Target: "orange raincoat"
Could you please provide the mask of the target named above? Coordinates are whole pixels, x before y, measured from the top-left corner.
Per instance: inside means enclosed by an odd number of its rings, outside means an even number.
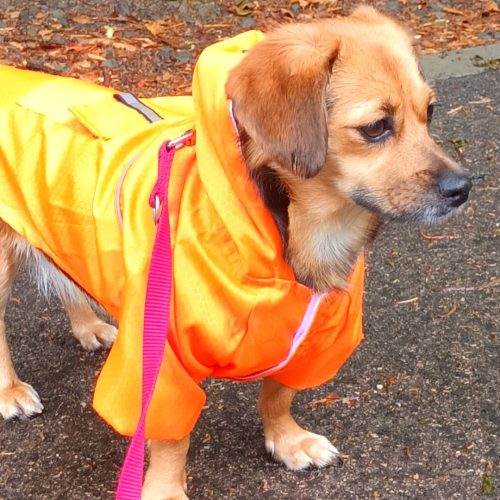
[[[291,357],[272,377],[296,390],[316,386],[332,378],[362,339],[361,310],[363,283],[363,262],[361,257],[352,273],[350,292],[334,291],[324,296],[314,296],[311,290],[297,282],[281,254],[281,238],[273,219],[263,204],[247,174],[224,87],[228,71],[240,61],[246,51],[264,36],[259,32],[250,32],[205,49],[195,69],[192,97],[166,97],[142,100],[165,119],[150,125],[138,112],[112,98],[115,91],[81,81],[8,68],[0,68],[0,218],[46,254],[119,322],[119,333],[99,377],[94,394],[94,408],[119,434],[132,435],[140,414],[142,327],[147,274],[155,230],[148,198],[156,179],[158,149],[165,140],[176,138],[188,129],[196,128],[196,145],[177,151],[171,173],[168,202],[172,241],[173,279],[169,340],[147,420],[147,437],[157,439],[179,439],[192,430],[206,398],[198,383],[209,376],[233,379],[255,375]],[[290,351],[295,331],[302,330],[302,340]]]

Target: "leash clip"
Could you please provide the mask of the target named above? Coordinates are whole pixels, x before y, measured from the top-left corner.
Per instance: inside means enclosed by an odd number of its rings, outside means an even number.
[[[158,166],[158,177],[149,199],[149,205],[152,207],[154,224],[157,225],[159,224],[163,203],[166,195],[166,170],[169,170],[173,161],[173,157],[176,151],[186,146],[193,146],[196,141],[196,137],[195,130],[191,129],[174,139],[165,142],[160,148]]]
[[[154,206],[152,207],[154,224],[158,225],[160,217],[161,209],[161,202],[160,197],[157,193],[154,198]]]
[[[196,136],[195,131],[196,130],[192,129],[187,131],[180,136],[176,138],[169,141],[166,146],[167,150],[174,148],[178,150],[185,146],[192,146],[195,144]]]

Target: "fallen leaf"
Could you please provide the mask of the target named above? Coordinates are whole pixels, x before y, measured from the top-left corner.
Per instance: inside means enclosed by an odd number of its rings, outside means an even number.
[[[444,309],[445,309],[445,313],[442,315],[438,315],[437,317],[441,319],[443,319],[452,315],[457,310],[457,306],[458,305],[454,304],[447,310],[446,306]]]
[[[396,384],[396,383],[398,379],[398,375],[393,375],[395,374],[391,375],[390,375],[385,378],[383,384],[383,388],[387,394],[389,393],[389,389]]]
[[[355,405],[356,407],[357,401],[360,399],[357,397],[353,397],[349,398],[342,398],[342,400],[341,401],[344,406],[348,408],[353,408]]]
[[[482,493],[487,495],[491,495],[494,491],[493,484],[490,474],[485,469],[482,475],[482,483],[481,490],[482,488]]]
[[[492,100],[491,98],[481,97],[479,100],[475,101],[469,101],[469,104],[483,104],[492,102]]]
[[[460,16],[464,16],[466,15],[463,11],[453,8],[445,6],[443,6],[441,7],[442,11],[443,11],[447,13]]]
[[[113,47],[120,49],[126,50],[130,52],[136,52],[138,49],[139,48],[135,46],[127,43],[121,42],[113,42]]]
[[[454,239],[458,239],[462,238],[462,235],[458,234],[451,234],[437,235],[425,234],[427,233],[420,232],[420,234],[423,239],[429,240],[433,240]]]
[[[496,12],[500,12],[500,9],[498,5],[494,0],[489,0],[491,1],[488,1],[484,8],[485,12],[492,13]]]
[[[160,81],[165,82],[171,81],[173,77],[173,75],[171,72],[167,71],[166,71],[162,73],[162,74],[159,78]]]
[[[38,36],[42,39],[41,40],[45,42],[50,41],[50,40],[54,34],[55,33],[51,30],[41,30],[38,32]]]
[[[24,51],[25,47],[25,45],[14,41],[10,41],[9,44],[9,46],[13,47],[20,51],[20,52]]]
[[[337,395],[333,393],[330,393],[323,398],[315,400],[311,402],[307,405],[308,407],[325,406],[330,405],[336,403],[342,399]]]
[[[155,36],[159,36],[158,35],[163,29],[163,25],[162,21],[149,21],[144,23],[145,26],[148,31]]]
[[[484,67],[497,68],[500,64],[500,58],[486,59],[479,55],[475,55],[471,60],[474,66],[483,68]]]
[[[293,18],[295,17],[292,11],[288,9],[282,8],[281,7],[280,12],[281,14],[288,17]]]
[[[415,297],[410,299],[399,301],[396,302],[397,305],[402,304],[413,303],[418,301],[418,297]]]
[[[106,59],[106,58],[100,55],[91,53],[88,53],[87,56],[90,59],[100,61],[105,61]]]
[[[212,24],[204,24],[202,25],[204,29],[215,29],[226,28],[230,28],[234,25],[227,23],[214,23]]]
[[[463,157],[464,151],[466,145],[466,141],[464,139],[458,138],[457,139],[453,139],[450,141],[453,145],[457,156],[458,161],[459,160]]]
[[[309,0],[309,3],[312,4],[332,4],[333,6],[337,4],[338,0]]]
[[[454,108],[446,113],[449,115],[452,115],[463,109],[463,106],[459,106],[455,108]]]
[[[256,10],[258,6],[257,2],[254,1],[242,0],[234,7],[234,11],[238,16],[243,17],[247,16],[251,14]]]
[[[500,285],[500,278],[492,278],[490,282],[488,283],[483,284],[479,286],[479,289],[488,289],[486,288],[496,287]]]
[[[71,17],[71,20],[76,23],[79,24],[87,24],[91,22],[91,18],[89,16],[83,15],[76,15],[78,16]]]

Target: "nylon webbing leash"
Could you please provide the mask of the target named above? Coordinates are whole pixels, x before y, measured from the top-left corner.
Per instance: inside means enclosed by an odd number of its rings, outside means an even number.
[[[143,337],[142,398],[140,418],[126,454],[118,482],[115,500],[140,500],[144,470],[145,425],[147,412],[152,398],[159,373],[167,340],[170,314],[170,303],[172,279],[170,227],[168,205],[168,187],[171,168],[176,150],[194,141],[194,133],[190,132],[174,140],[166,142],[160,147],[158,159],[158,177],[149,199],[149,203],[153,210],[157,230],[149,269],[144,312]]]

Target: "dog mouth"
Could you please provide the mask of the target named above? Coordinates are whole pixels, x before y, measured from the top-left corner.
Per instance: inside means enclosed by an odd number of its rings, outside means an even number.
[[[364,189],[359,189],[350,193],[351,199],[359,206],[378,216],[384,222],[395,222],[415,224],[433,224],[447,220],[450,217],[462,211],[465,202],[467,201],[469,189],[465,190],[461,193],[448,196],[442,194],[437,186],[436,186],[423,194],[419,199],[413,199],[409,202],[400,204],[395,202],[389,198],[376,194]]]

